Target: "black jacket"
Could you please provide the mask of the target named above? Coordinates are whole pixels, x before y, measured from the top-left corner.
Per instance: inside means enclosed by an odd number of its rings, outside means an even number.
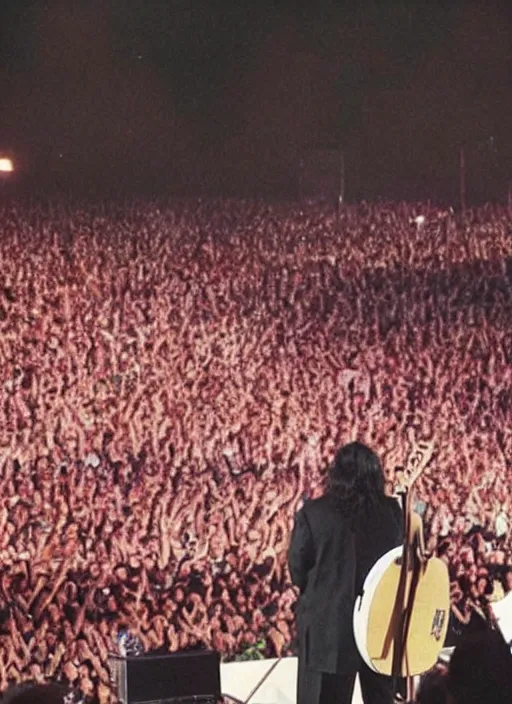
[[[378,559],[389,550],[401,544],[403,537],[402,512],[396,499],[385,497],[367,514],[355,519],[344,516],[335,506],[330,496],[327,494],[317,499],[307,501],[296,516],[288,554],[288,561],[293,583],[300,589],[297,617],[299,644],[299,667],[329,673],[346,673],[356,671],[360,662],[353,633],[353,612],[356,596],[361,591],[368,572]]]

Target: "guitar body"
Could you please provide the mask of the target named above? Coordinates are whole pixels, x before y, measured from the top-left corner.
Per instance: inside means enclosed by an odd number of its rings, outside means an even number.
[[[359,652],[366,665],[374,671],[378,671],[374,665],[368,649],[369,638],[371,635],[369,628],[370,611],[372,611],[374,598],[376,591],[380,594],[381,590],[380,586],[383,575],[385,575],[390,567],[399,560],[402,554],[402,546],[390,550],[386,553],[377,561],[368,574],[365,580],[362,593],[356,600],[353,615],[353,628],[356,644]],[[388,597],[393,611],[394,601],[396,595],[396,591]],[[387,607],[388,619],[391,619],[391,613]],[[387,623],[385,627],[387,630]]]
[[[356,644],[363,660],[375,672],[395,678],[405,678],[407,702],[415,702],[414,678],[430,669],[435,665],[444,644],[448,627],[450,610],[450,591],[448,569],[444,562],[437,558],[429,558],[425,548],[422,519],[412,508],[411,487],[421,474],[431,459],[434,449],[433,441],[415,442],[414,430],[407,435],[413,447],[401,482],[396,488],[396,493],[401,496],[404,524],[404,537],[402,546],[393,549],[380,558],[367,575],[362,593],[356,600],[353,617],[353,627]]]
[[[396,606],[402,568],[401,563],[402,548],[395,548],[380,559],[368,574],[362,595],[357,600],[354,612],[354,631],[357,645],[363,659],[370,668],[382,674],[391,675],[393,671],[394,644],[399,636],[395,631],[401,623],[396,611]],[[448,570],[444,562],[437,558],[430,558],[420,567],[417,582],[413,586],[414,572],[409,569],[405,582],[406,594],[413,594],[400,674],[405,677],[414,676],[425,672],[434,666],[445,641],[449,619],[450,603]]]

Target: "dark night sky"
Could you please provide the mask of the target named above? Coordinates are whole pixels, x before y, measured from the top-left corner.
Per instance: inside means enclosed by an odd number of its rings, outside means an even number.
[[[343,146],[355,180],[368,181],[368,172],[412,174],[426,185],[463,143],[470,149],[492,152],[501,165],[510,161],[512,3],[415,0],[340,2],[305,2],[154,0],[3,0],[0,11],[0,83],[1,95],[0,146],[11,151],[29,175],[49,181],[147,184],[150,188],[162,185],[212,183],[229,190],[234,184],[278,186],[291,178],[292,167],[304,146]]]

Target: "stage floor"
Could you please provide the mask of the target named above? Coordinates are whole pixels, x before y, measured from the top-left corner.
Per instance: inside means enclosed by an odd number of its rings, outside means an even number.
[[[296,704],[297,658],[292,657],[281,660],[261,687],[250,700],[250,704]],[[221,664],[221,680],[222,692],[244,702],[257,683],[272,667],[277,660],[257,660],[244,662],[225,663]],[[358,679],[356,683],[353,700],[353,704],[363,704]]]

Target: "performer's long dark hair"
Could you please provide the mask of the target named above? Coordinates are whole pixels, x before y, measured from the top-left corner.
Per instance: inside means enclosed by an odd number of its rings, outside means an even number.
[[[337,453],[334,461],[330,468],[328,493],[334,501],[338,509],[347,515],[353,516],[365,510],[369,510],[384,497],[385,491],[384,474],[379,460],[375,453],[365,445],[359,442],[353,442],[342,447]]]

